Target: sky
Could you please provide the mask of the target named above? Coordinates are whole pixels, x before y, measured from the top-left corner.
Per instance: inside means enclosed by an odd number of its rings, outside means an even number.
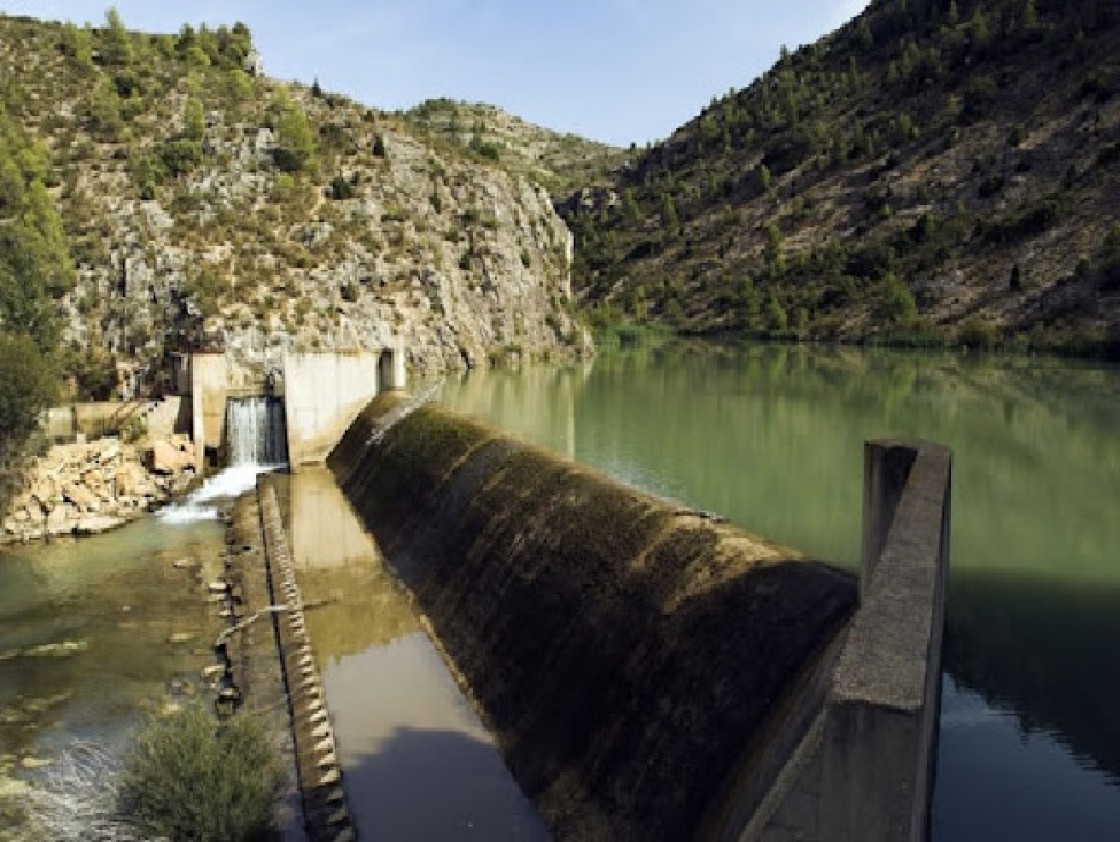
[[[492,103],[536,124],[622,146],[662,139],[705,107],[713,97],[747,85],[775,61],[783,44],[792,48],[815,40],[860,12],[868,0],[522,0],[192,0],[173,4],[148,0],[116,0],[115,4],[127,27],[152,32],[176,32],[184,22],[216,25],[240,20],[249,25],[269,76],[309,83],[317,77],[324,89],[345,94],[365,104],[387,110],[405,109],[433,96]],[[0,12],[101,25],[108,2],[104,0],[0,0]]]

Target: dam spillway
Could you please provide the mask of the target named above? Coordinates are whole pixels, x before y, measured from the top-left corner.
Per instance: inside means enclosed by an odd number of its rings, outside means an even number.
[[[358,417],[327,460],[342,488],[429,620],[444,651],[473,697],[516,779],[556,835],[563,838],[671,839],[718,831],[746,786],[757,803],[781,766],[767,752],[789,711],[797,709],[814,675],[826,673],[835,641],[857,605],[856,578],[693,512],[680,509],[442,409],[424,406],[385,431],[380,423],[403,398],[387,395],[376,398]]]
[[[226,408],[227,464],[231,466],[254,465],[280,465],[288,462],[286,426],[283,401],[277,397],[263,396],[229,397]]]

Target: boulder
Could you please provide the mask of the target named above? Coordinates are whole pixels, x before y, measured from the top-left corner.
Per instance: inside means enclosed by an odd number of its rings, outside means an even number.
[[[69,533],[73,527],[71,515],[75,512],[71,505],[60,505],[53,509],[47,517],[46,528],[48,534],[55,535]]]
[[[101,533],[124,525],[125,520],[120,517],[104,514],[91,514],[77,520],[72,528],[75,533],[81,535],[89,535]]]
[[[114,480],[115,492],[118,497],[136,497],[144,493],[149,484],[149,479],[140,465],[132,462],[126,462],[119,466]]]
[[[162,475],[170,475],[181,471],[194,463],[193,454],[177,448],[170,441],[156,441],[148,453],[148,467],[151,472]]]
[[[90,511],[98,499],[90,489],[91,487],[83,476],[83,483],[64,486],[62,493],[63,500],[72,503],[79,511]]]

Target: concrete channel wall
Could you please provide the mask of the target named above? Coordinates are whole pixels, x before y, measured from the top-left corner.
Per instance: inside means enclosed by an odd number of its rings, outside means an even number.
[[[350,354],[290,354],[284,358],[284,390],[289,460],[293,466],[324,461],[327,455],[357,414],[379,391],[379,354],[354,353]]]
[[[941,656],[945,592],[949,563],[952,458],[949,449],[928,442],[885,440],[866,443],[860,605],[838,655],[824,707],[767,798],[766,808],[756,816],[741,838],[783,842],[789,840],[921,842],[929,837],[929,809],[935,764],[941,681]]]
[[[594,472],[435,406],[423,406],[386,431],[381,424],[405,398],[384,394],[362,412],[327,461],[347,496],[422,609],[493,734],[515,778],[556,836],[568,839],[652,840],[690,838],[719,831],[732,778],[761,798],[800,734],[784,724],[855,609],[856,578],[687,509],[652,498]]]

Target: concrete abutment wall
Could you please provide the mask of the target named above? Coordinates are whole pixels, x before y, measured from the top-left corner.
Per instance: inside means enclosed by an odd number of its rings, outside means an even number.
[[[921,842],[929,837],[929,810],[935,765],[941,682],[941,653],[950,538],[952,455],[947,448],[927,442],[886,440],[866,443],[860,607],[852,621],[834,669],[823,709],[770,795],[766,811],[754,819],[742,839],[781,842],[788,840]]]

